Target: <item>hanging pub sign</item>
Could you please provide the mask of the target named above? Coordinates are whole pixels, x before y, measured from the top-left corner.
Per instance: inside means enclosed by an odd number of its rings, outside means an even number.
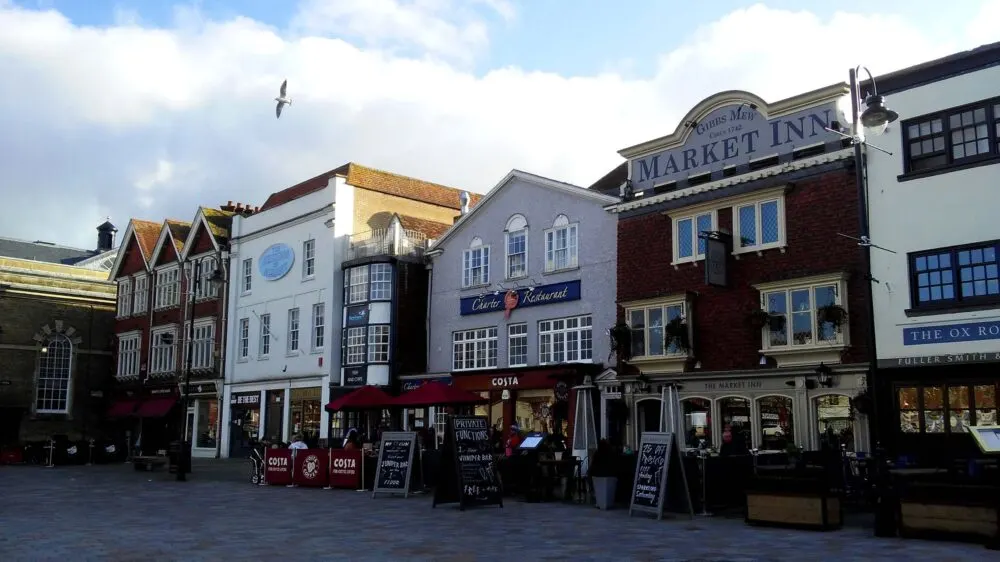
[[[464,298],[460,299],[460,315],[467,315],[480,314],[494,312],[504,312],[505,318],[509,318],[516,309],[578,300],[581,300],[581,280],[556,283],[529,288],[513,289]]]
[[[678,131],[689,130],[683,145],[649,153],[631,161],[629,177],[636,192],[651,189],[656,186],[692,176],[719,171],[726,167],[738,165],[776,155],[786,154],[803,147],[841,140],[841,136],[827,129],[833,121],[845,122],[838,108],[837,99],[810,108],[768,119],[748,101],[733,102],[718,108],[695,120],[687,121],[678,127]]]
[[[448,503],[458,503],[461,511],[472,505],[496,505],[503,508],[502,487],[496,469],[489,437],[489,424],[486,416],[453,416],[448,419],[442,455],[441,468],[432,506]]]
[[[381,440],[372,497],[374,499],[378,493],[402,494],[406,498],[409,494],[414,456],[416,447],[416,432],[384,432]]]
[[[699,237],[705,240],[705,283],[710,286],[721,287],[727,287],[727,261],[730,253],[729,244],[732,236],[722,232],[699,233]]]

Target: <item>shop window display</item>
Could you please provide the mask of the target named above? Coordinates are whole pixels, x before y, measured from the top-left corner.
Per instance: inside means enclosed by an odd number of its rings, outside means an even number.
[[[896,388],[900,423],[900,431],[904,433],[965,433],[968,426],[995,424],[997,420],[996,384],[956,384],[952,385],[914,386]]]
[[[712,443],[711,432],[711,401],[703,398],[689,398],[682,401],[685,426],[685,446],[689,448],[711,447]]]
[[[783,396],[768,396],[758,399],[760,421],[761,440],[759,449],[767,451],[784,451],[789,444],[794,444],[793,407],[793,399]]]
[[[553,428],[553,413],[555,398],[553,390],[523,390],[517,392],[515,411],[516,420],[522,432],[532,432],[561,433],[563,428]]]
[[[751,404],[749,399],[736,397],[727,397],[719,400],[719,408],[721,419],[723,425],[722,442],[719,453],[740,455],[745,454],[752,445]]]
[[[850,397],[843,395],[829,395],[818,397],[814,400],[817,424],[817,429],[821,443],[825,441],[840,451],[841,445],[845,446],[847,451],[854,451],[854,424],[852,419]]]
[[[199,400],[198,403],[196,443],[194,444],[198,448],[215,448],[217,444],[219,415],[219,406],[217,401],[211,400]]]
[[[290,389],[289,398],[289,426],[291,435],[301,434],[305,442],[311,447],[318,447],[322,409],[321,404],[322,391],[320,387]]]

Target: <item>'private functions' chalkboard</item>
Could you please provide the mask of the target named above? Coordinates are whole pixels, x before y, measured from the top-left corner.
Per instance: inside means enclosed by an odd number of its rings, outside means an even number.
[[[403,494],[406,498],[409,492],[411,471],[416,445],[416,434],[412,432],[384,432],[381,441],[372,498],[379,493],[388,493]]]
[[[641,436],[641,442],[637,452],[636,469],[630,505],[630,511],[642,511],[656,514],[659,519],[663,514],[663,507],[673,444],[673,433],[660,433],[644,432]]]
[[[463,510],[466,505],[497,505],[503,508],[502,495],[502,487],[496,469],[489,437],[489,426],[486,416],[453,416],[449,421],[445,441],[442,463],[442,479],[435,494],[434,504],[458,502]]]

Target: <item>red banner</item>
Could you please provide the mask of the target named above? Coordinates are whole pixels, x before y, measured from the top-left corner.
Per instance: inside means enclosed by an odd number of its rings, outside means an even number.
[[[331,452],[331,458],[329,474],[330,487],[338,488],[359,489],[361,486],[362,464],[362,456],[363,454],[361,450],[353,450],[333,449]]]
[[[328,468],[329,454],[326,449],[297,449],[293,455],[294,463],[293,483],[302,486],[326,486],[328,481]]]
[[[276,485],[287,485],[292,484],[292,469],[291,450],[287,449],[275,449],[269,448],[265,450],[265,480],[267,484]]]

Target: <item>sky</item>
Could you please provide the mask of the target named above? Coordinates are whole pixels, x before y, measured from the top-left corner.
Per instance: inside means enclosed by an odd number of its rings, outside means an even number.
[[[864,65],[877,75],[999,40],[1000,0],[770,1],[766,2],[645,0],[207,0],[184,3],[143,0],[0,0],[0,217],[0,235],[90,248],[96,244],[96,228],[108,215],[123,233],[129,218],[191,220],[198,205],[217,206],[231,200],[260,206],[269,194],[351,161],[480,193],[490,190],[512,167],[587,187],[622,161],[619,149],[674,132],[680,118],[702,99],[722,90],[743,89],[773,101],[846,80],[849,67]],[[273,100],[283,79],[294,102],[276,120]]]

